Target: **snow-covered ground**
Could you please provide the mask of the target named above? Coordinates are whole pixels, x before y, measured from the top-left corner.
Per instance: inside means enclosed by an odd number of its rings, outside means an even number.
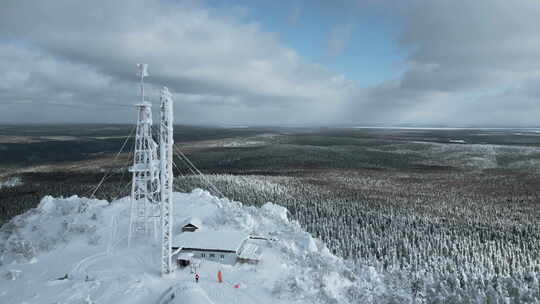
[[[22,182],[21,178],[17,177],[12,177],[4,181],[0,181],[0,189],[6,187],[12,187],[17,186],[22,184]]]
[[[287,220],[287,210],[270,202],[260,208],[244,206],[240,203],[214,197],[202,190],[196,190],[191,193],[175,193],[175,217],[176,221],[193,215],[201,219],[206,229],[226,229],[254,235],[272,237],[275,241],[260,241],[259,245],[263,250],[262,262],[258,265],[222,265],[204,260],[199,268],[201,280],[197,285],[189,268],[177,270],[174,275],[162,278],[159,273],[159,260],[160,248],[152,238],[135,240],[129,249],[127,245],[127,231],[129,219],[129,199],[125,198],[111,202],[76,197],[64,198],[44,197],[38,207],[18,216],[2,227],[0,234],[0,303],[156,303],[161,299],[170,299],[171,294],[176,293],[172,303],[300,303],[381,303],[385,288],[379,276],[369,267],[361,274],[353,273],[344,262],[330,253],[324,244],[303,231],[297,223]],[[217,273],[221,269],[225,283],[218,283]],[[180,230],[177,224],[174,231]]]

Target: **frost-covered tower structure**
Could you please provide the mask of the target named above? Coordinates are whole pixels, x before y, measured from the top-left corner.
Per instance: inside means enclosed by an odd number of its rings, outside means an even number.
[[[162,233],[161,248],[162,246],[161,259],[161,272],[163,275],[173,272],[172,257],[172,236],[173,214],[173,171],[172,167],[173,161],[173,103],[171,94],[165,86],[161,92],[161,103],[160,108],[161,112],[160,135],[160,159],[161,181],[161,213]]]
[[[159,161],[157,157],[157,145],[152,137],[152,117],[151,104],[145,100],[144,89],[144,77],[148,76],[146,64],[138,64],[140,80],[141,102],[135,106],[138,108],[138,117],[136,130],[133,167],[129,168],[133,175],[132,181],[130,223],[128,239],[129,245],[134,237],[148,235],[151,230],[157,235],[157,225],[161,216],[159,207],[161,186],[160,186]]]
[[[172,95],[165,86],[161,91],[160,104],[159,153],[159,161],[157,155],[157,146],[152,137],[152,119],[151,104],[144,99],[144,77],[148,76],[146,64],[139,64],[140,87],[141,93],[141,103],[137,104],[138,111],[133,166],[129,169],[133,174],[132,181],[131,204],[130,225],[129,229],[128,244],[130,244],[132,239],[139,235],[148,235],[151,229],[157,235],[157,223],[161,222],[161,271],[162,275],[173,273],[172,254],[173,199],[173,104]]]

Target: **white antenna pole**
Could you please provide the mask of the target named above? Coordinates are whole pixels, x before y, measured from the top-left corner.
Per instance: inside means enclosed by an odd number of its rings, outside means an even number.
[[[144,91],[144,77],[148,76],[147,67],[148,67],[147,64],[137,64],[138,70],[139,68],[138,74],[140,77],[140,82],[141,98],[141,102],[143,103],[145,102]]]
[[[160,136],[160,159],[161,181],[161,212],[162,234],[161,269],[161,275],[171,274],[174,270],[172,263],[172,237],[173,215],[173,172],[172,168],[173,146],[174,142],[173,137],[173,102],[171,94],[165,86],[161,92],[161,113]]]
[[[138,235],[147,235],[149,231],[149,223],[151,220],[156,221],[159,219],[158,207],[159,199],[158,197],[160,188],[159,177],[159,171],[157,155],[157,145],[152,138],[152,119],[151,104],[145,101],[144,92],[144,77],[148,76],[146,64],[138,64],[141,88],[141,103],[136,105],[138,109],[138,117],[135,140],[134,157],[133,165],[129,171],[133,173],[132,182],[130,224],[128,235],[128,247],[131,243],[132,238]]]

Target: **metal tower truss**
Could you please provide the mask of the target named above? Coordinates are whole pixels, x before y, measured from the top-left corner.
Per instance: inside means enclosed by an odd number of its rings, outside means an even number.
[[[133,237],[148,235],[152,229],[155,237],[157,234],[157,227],[160,217],[160,210],[159,206],[160,198],[159,162],[157,156],[157,145],[152,138],[152,117],[151,104],[144,100],[144,94],[143,77],[147,76],[146,65],[139,65],[139,75],[141,78],[141,88],[142,102],[136,105],[138,109],[138,117],[135,140],[134,159],[133,165],[130,169],[133,175],[132,180],[131,203],[130,223],[128,239],[129,244]]]
[[[171,94],[165,86],[161,92],[161,101],[160,146],[161,198],[162,249],[161,256],[161,271],[162,275],[172,273],[174,269],[172,263],[172,237],[173,215],[173,170],[172,166],[173,160],[173,102]]]

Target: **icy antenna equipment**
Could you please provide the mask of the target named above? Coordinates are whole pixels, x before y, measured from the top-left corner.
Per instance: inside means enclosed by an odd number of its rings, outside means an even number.
[[[152,119],[151,104],[144,101],[144,86],[143,84],[144,76],[148,76],[146,63],[137,65],[141,80],[141,95],[142,103],[137,104],[138,112],[138,117],[136,129],[133,166],[129,169],[133,173],[132,180],[130,221],[130,225],[128,237],[128,244],[130,244],[132,239],[137,236],[146,236],[152,229],[157,240],[157,227],[162,214],[159,206],[161,189],[160,182],[160,166],[157,153],[158,147],[152,137]]]
[[[138,63],[140,64],[137,64],[138,71],[136,75],[140,77],[140,82],[141,98],[141,102],[144,103],[145,102],[144,91],[144,77],[145,77],[149,76],[148,71],[148,64],[142,63]]]

